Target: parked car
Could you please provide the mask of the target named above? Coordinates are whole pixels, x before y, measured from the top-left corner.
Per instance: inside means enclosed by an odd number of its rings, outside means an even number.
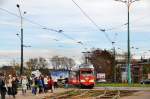
[[[150,79],[145,79],[147,80],[143,80],[139,83],[144,84],[150,84]]]
[[[99,83],[106,83],[106,80],[105,79],[101,79],[96,81]]]

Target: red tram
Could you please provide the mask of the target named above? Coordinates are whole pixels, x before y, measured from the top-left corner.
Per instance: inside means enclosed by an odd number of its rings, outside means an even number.
[[[94,68],[92,65],[86,64],[82,64],[78,67],[80,68],[76,71],[71,72],[71,74],[69,78],[69,82],[70,84],[79,86],[89,88],[93,88],[95,84],[95,81]]]

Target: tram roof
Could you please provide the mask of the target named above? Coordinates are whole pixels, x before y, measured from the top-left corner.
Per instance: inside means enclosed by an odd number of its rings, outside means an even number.
[[[94,69],[93,65],[91,64],[82,64],[78,66],[80,67],[78,68],[90,68]]]

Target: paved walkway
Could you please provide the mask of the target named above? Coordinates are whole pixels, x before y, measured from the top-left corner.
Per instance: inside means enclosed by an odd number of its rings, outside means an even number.
[[[46,96],[49,96],[53,94],[53,93],[50,92],[49,92],[45,94],[45,93],[34,95],[30,92],[32,91],[27,91],[26,95],[22,95],[22,93],[20,90],[16,96],[16,99],[42,99]],[[150,99],[150,90],[142,90],[144,91],[140,91],[135,93],[131,96],[122,97],[121,99]],[[70,89],[59,88],[55,90],[54,89],[54,93],[60,93],[66,91],[71,90],[73,89],[68,88]],[[7,94],[6,99],[13,99],[12,95],[10,98]],[[102,88],[98,89],[95,90],[101,90],[104,88],[100,89]]]
[[[150,91],[139,91],[141,92],[137,92],[131,96],[129,96],[121,98],[122,99],[150,99]]]
[[[42,99],[46,96],[52,95],[54,93],[60,93],[71,89],[67,89],[59,88],[53,91],[55,92],[51,93],[52,92],[45,93],[34,95],[31,93],[31,89],[30,91],[27,91],[26,95],[22,95],[22,92],[20,91],[18,91],[18,94],[17,94],[15,99],[38,99]],[[14,99],[12,96],[10,98],[7,94],[6,96],[6,99]]]

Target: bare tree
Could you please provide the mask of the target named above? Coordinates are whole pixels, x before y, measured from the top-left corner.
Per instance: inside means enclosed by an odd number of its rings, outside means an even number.
[[[38,60],[38,68],[41,69],[47,68],[48,63],[47,62],[45,58],[40,57]]]
[[[73,59],[71,58],[66,57],[62,57],[54,56],[54,58],[53,56],[51,60],[53,68],[54,69],[62,69],[71,70],[72,67],[75,66],[75,63]]]
[[[59,58],[58,56],[54,56],[54,58],[53,56],[51,60],[50,60],[52,64],[53,68],[54,69],[58,69],[59,65],[60,65]]]
[[[34,58],[28,59],[30,60],[26,62],[27,68],[31,70],[34,70],[43,68],[43,69],[47,67],[48,64],[45,58],[39,57],[41,58]]]

